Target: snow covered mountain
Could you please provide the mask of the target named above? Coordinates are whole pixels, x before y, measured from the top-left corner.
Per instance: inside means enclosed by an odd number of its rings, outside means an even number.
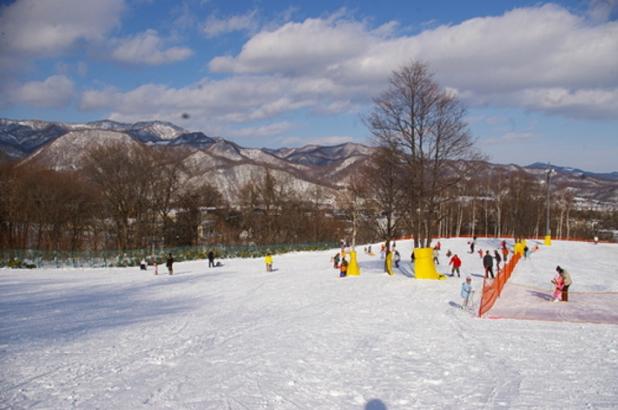
[[[193,171],[189,178],[193,184],[201,178],[215,181],[226,198],[231,199],[240,187],[260,172],[269,169],[288,181],[302,193],[310,188],[318,186],[325,189],[330,200],[335,189],[346,184],[351,175],[355,174],[371,153],[372,148],[361,144],[347,143],[331,146],[308,145],[297,148],[247,148],[222,138],[208,136],[201,132],[190,132],[171,123],[159,121],[146,121],[129,124],[106,120],[77,124],[31,120],[0,119],[0,162],[8,160],[20,160],[25,164],[34,162],[59,170],[78,169],[86,149],[95,143],[104,144],[113,142],[138,143],[184,149],[186,163]],[[553,180],[556,187],[566,187],[573,192],[577,202],[587,206],[616,207],[618,203],[618,172],[602,174],[588,172],[573,168],[553,166],[557,173]],[[483,172],[493,172],[501,170],[522,170],[532,174],[542,180],[547,165],[538,163],[524,167],[513,164],[488,164]]]
[[[92,129],[83,129],[81,130],[71,131],[56,139],[52,142],[39,149],[22,161],[22,164],[27,164],[34,163],[46,166],[58,171],[79,169],[87,151],[96,146],[102,146],[116,143],[125,145],[138,144],[132,137],[125,133],[110,130]]]
[[[584,179],[588,177],[594,178],[601,179],[613,180],[618,181],[618,172],[601,173],[597,173],[586,171],[576,168],[553,165],[550,167],[560,174],[567,174],[577,178]],[[524,167],[531,170],[540,170],[545,172],[549,164],[537,162]]]
[[[148,143],[164,143],[172,141],[190,132],[169,122],[155,121],[138,122],[133,124],[128,124],[107,120],[96,121],[84,123],[72,123],[50,122],[35,120],[20,120],[0,119],[0,151],[11,158],[20,159],[30,155],[39,148],[53,141],[66,133],[84,130],[100,130],[122,132],[141,142]]]

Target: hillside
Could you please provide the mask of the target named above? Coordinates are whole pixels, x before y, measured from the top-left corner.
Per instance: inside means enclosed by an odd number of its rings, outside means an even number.
[[[19,160],[24,164],[34,162],[57,170],[78,169],[86,148],[96,140],[103,144],[113,141],[135,142],[166,147],[189,149],[185,161],[194,171],[189,177],[192,183],[198,183],[200,179],[215,181],[227,200],[234,200],[234,193],[253,176],[258,175],[267,169],[272,170],[298,188],[301,195],[309,187],[319,186],[329,194],[324,202],[332,202],[335,189],[346,184],[350,177],[358,171],[372,152],[372,148],[358,143],[347,143],[331,146],[308,145],[301,147],[272,149],[268,148],[246,148],[226,139],[210,137],[201,132],[188,131],[171,123],[158,121],[145,121],[129,124],[106,120],[78,124],[60,123],[32,120],[18,120],[0,119],[0,161]],[[553,166],[557,173],[553,179],[554,186],[570,190],[574,194],[576,205],[582,207],[613,208],[618,204],[618,173],[597,174],[567,167]],[[523,170],[542,180],[547,165],[537,163],[524,167],[512,164],[495,164],[487,163],[484,171],[490,174],[502,170]]]

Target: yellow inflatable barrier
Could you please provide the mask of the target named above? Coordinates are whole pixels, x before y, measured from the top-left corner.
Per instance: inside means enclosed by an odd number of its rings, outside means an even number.
[[[544,240],[544,245],[547,246],[551,246],[551,235],[545,235]]]
[[[391,252],[389,252],[386,257],[386,269],[388,274],[392,276],[394,274],[393,269],[393,253]]]
[[[351,250],[353,251],[350,251],[350,258],[347,270],[347,276],[359,276],[360,274],[360,268],[357,259],[357,254],[355,250]]]
[[[440,275],[436,270],[433,259],[433,252],[432,248],[415,248],[414,251],[415,260],[414,261],[415,275],[416,279],[423,279],[438,280],[445,279],[445,275]]]

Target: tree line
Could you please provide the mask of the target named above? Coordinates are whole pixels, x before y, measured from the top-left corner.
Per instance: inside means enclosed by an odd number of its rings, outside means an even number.
[[[0,169],[0,248],[70,251],[114,249],[140,249],[209,244],[267,244],[333,242],[346,237],[354,243],[392,240],[403,235],[413,235],[416,247],[430,247],[434,238],[467,235],[525,238],[542,237],[546,232],[546,187],[542,180],[522,171],[498,170],[490,171],[484,157],[477,149],[465,121],[465,108],[456,95],[438,84],[426,64],[412,62],[393,73],[386,91],[376,97],[365,122],[373,140],[374,150],[363,166],[344,183],[330,188],[317,186],[302,195],[293,188],[293,181],[277,176],[268,168],[241,187],[233,203],[228,203],[217,187],[207,181],[197,182],[184,160],[190,152],[178,147],[158,147],[141,144],[96,146],[88,151],[76,170],[56,171],[32,164],[4,164]],[[550,226],[553,237],[591,237],[603,228],[617,228],[618,216],[615,210],[605,212],[577,209],[568,187],[557,187],[552,193]],[[328,190],[336,190],[336,201],[326,207],[324,199]]]
[[[142,249],[213,244],[245,244],[314,243],[331,241],[345,234],[345,221],[323,207],[319,187],[306,199],[291,188],[292,181],[275,178],[269,170],[242,186],[234,204],[229,204],[216,186],[206,181],[195,183],[184,160],[189,152],[180,148],[169,149],[138,144],[112,144],[93,147],[85,156],[77,170],[59,171],[32,164],[4,164],[0,169],[0,249],[36,249],[50,251],[69,251],[119,249]]]

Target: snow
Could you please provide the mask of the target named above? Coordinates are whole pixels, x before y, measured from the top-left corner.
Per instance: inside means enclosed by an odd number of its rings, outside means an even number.
[[[522,260],[500,299],[489,313],[494,317],[506,317],[510,318],[618,324],[618,247],[614,244],[601,244],[574,242],[554,241],[551,247],[545,247],[539,242],[539,251],[534,253],[527,259]],[[569,290],[569,303],[548,303],[552,298],[553,286],[550,281],[556,274],[555,268],[558,264],[570,273],[573,283]],[[528,247],[535,247],[535,241],[528,241]]]
[[[176,263],[174,276],[142,272],[135,268],[0,270],[0,404],[10,408],[68,408],[309,409],[356,409],[383,404],[388,409],[431,408],[615,408],[618,404],[615,382],[618,371],[618,328],[613,324],[477,319],[455,307],[459,300],[460,278],[426,282],[412,279],[400,272],[391,277],[382,273],[380,256],[365,255],[359,246],[361,277],[339,279],[329,260],[336,251],[296,253],[274,256],[275,272],[265,272],[262,259],[223,259],[224,267],[209,269],[205,261]],[[548,249],[543,247],[514,272],[511,283],[545,287],[558,262],[571,272],[577,291],[612,292],[616,290],[616,245],[597,245],[556,242]],[[443,252],[450,248],[463,258],[462,274],[471,275],[477,293],[482,281],[480,257],[466,253],[466,239],[441,240]],[[409,242],[398,242],[405,272],[410,272]],[[500,241],[479,239],[478,248],[495,249]],[[446,269],[446,258],[442,255],[440,268]]]

